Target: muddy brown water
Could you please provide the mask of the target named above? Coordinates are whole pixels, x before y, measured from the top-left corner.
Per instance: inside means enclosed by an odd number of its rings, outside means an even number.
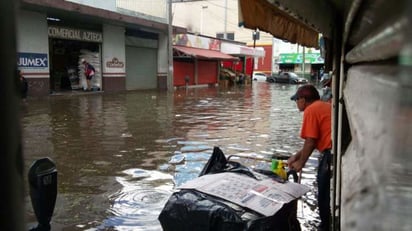
[[[299,86],[284,84],[273,84],[262,82],[254,82],[252,86],[233,87],[228,89],[212,88],[182,89],[171,93],[155,91],[133,91],[115,94],[67,94],[38,99],[29,99],[22,106],[22,117],[21,122],[25,163],[26,171],[34,160],[48,156],[55,162],[58,173],[58,194],[52,222],[52,230],[162,230],[157,218],[164,205],[176,186],[196,177],[208,159],[214,146],[219,146],[226,155],[236,154],[261,155],[266,156],[277,152],[289,154],[297,151],[303,143],[299,136],[302,113],[299,113],[294,102],[289,99]],[[315,168],[317,161],[316,152],[306,165],[301,183],[313,188],[299,201],[298,216],[303,230],[314,230],[318,220],[315,196]],[[27,226],[35,226],[36,220],[30,202],[30,198],[26,196],[26,208]]]

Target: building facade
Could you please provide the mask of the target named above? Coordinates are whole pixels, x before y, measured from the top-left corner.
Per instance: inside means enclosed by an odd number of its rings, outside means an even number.
[[[173,25],[186,28],[190,32],[196,34],[224,39],[224,34],[226,34],[226,39],[243,43],[252,48],[254,47],[264,50],[264,56],[256,56],[252,58],[241,60],[246,64],[236,67],[236,70],[242,70],[251,75],[252,71],[256,71],[263,72],[267,74],[276,73],[281,69],[278,62],[281,53],[290,53],[303,54],[303,48],[299,45],[290,43],[274,38],[271,34],[259,31],[258,36],[254,36],[255,31],[245,28],[240,25],[238,0],[210,0],[208,1],[176,1],[173,5]],[[312,70],[312,66],[307,62],[304,69],[302,64],[297,64],[293,66],[294,71],[301,73],[305,72],[308,77]],[[247,69],[242,69],[244,65]]]
[[[175,34],[173,41],[173,61],[174,79],[173,86],[176,87],[203,86],[213,86],[218,84],[221,64],[222,61],[231,61],[238,60],[238,58],[221,52],[222,41],[218,39],[189,34]]]
[[[238,0],[211,0],[209,1],[176,1],[173,5],[173,25],[186,28],[188,32],[195,34],[227,40],[239,42],[249,47],[253,48],[253,30],[247,29],[239,26]],[[260,32],[259,37],[256,41],[255,46],[266,51],[262,53],[259,49],[257,56],[251,57],[247,51],[241,53],[239,57],[246,57],[246,59],[241,59],[242,64],[237,67],[237,70],[240,70],[251,75],[252,70],[260,70],[270,72],[270,68],[266,67],[272,63],[270,56],[271,50],[267,48],[267,44],[272,44],[272,37],[269,33]]]
[[[17,39],[18,67],[29,82],[29,95],[36,96],[43,96],[53,93],[68,90],[82,90],[85,86],[85,79],[82,68],[81,59],[85,59],[95,67],[95,76],[92,80],[93,90],[106,92],[139,89],[167,88],[167,79],[169,68],[169,44],[168,7],[167,0],[144,1],[118,0],[111,0],[98,2],[89,0],[57,0],[53,1],[39,0],[22,0],[17,19]],[[173,27],[174,31],[186,32],[183,28]]]

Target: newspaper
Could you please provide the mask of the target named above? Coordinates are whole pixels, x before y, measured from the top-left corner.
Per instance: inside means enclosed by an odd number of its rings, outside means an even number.
[[[177,188],[180,189],[192,189],[227,200],[240,206],[248,208],[265,216],[271,216],[281,209],[284,204],[296,199],[300,197],[309,191],[309,187],[292,182],[280,183],[268,177],[261,178],[257,180],[251,177],[241,174],[226,172],[225,173],[211,174],[202,176],[189,181]]]

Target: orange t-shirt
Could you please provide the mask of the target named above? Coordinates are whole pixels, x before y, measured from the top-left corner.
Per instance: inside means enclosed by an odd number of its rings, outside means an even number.
[[[316,149],[321,152],[332,147],[331,134],[331,104],[327,102],[324,102],[320,100],[317,100],[307,107],[305,108],[303,117],[303,121],[300,135],[302,139],[311,138],[316,139]]]

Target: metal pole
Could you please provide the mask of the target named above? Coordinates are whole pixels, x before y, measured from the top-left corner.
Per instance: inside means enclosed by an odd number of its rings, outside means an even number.
[[[253,76],[254,66],[254,62],[255,56],[252,56],[251,67],[251,85],[253,82]],[[257,35],[257,30],[253,31],[253,47],[255,53],[256,40],[257,38],[256,39]]]
[[[302,69],[302,73],[303,71],[302,76],[304,79],[305,77],[305,48],[306,47],[302,46],[302,66],[303,64]]]
[[[225,0],[224,15],[224,39],[227,39],[227,0]]]
[[[0,168],[0,173],[2,177],[2,186],[0,190],[0,197],[3,201],[0,205],[0,230],[24,230],[24,195],[23,172],[23,161],[21,139],[21,133],[19,123],[19,117],[20,99],[18,96],[16,85],[18,83],[16,69],[17,69],[16,40],[16,18],[18,5],[19,1],[9,0],[4,0],[0,2],[0,57],[2,61],[0,63],[0,107],[2,111],[0,114],[0,151],[1,155]]]
[[[200,34],[203,34],[203,8],[204,10],[203,5],[201,9],[200,24]]]
[[[168,91],[173,91],[173,42],[172,38],[173,34],[172,17],[172,0],[169,0],[168,3],[168,68],[167,83],[167,87]]]
[[[203,34],[203,23],[204,19],[203,21],[204,14],[204,10],[208,8],[208,6],[204,5],[202,5],[201,8],[201,12],[200,27],[200,34]]]

